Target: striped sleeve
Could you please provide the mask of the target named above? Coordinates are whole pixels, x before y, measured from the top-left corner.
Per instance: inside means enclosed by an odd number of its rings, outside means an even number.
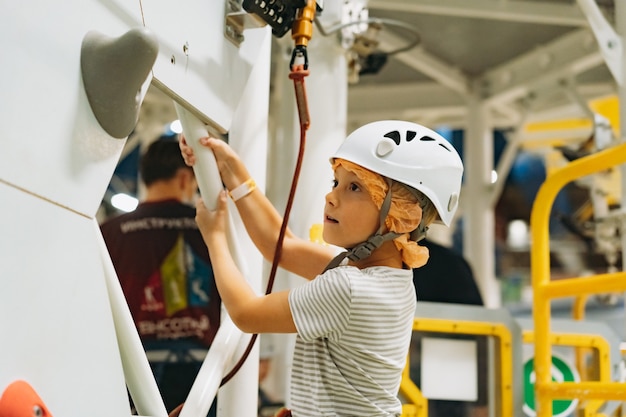
[[[294,289],[290,292],[289,301],[292,314],[298,333],[304,341],[310,341],[322,337],[332,340],[336,340],[341,337],[349,322],[350,318],[351,293],[349,275],[345,273],[346,269],[340,267],[334,269],[332,274],[328,272],[319,276],[315,279],[300,287]]]

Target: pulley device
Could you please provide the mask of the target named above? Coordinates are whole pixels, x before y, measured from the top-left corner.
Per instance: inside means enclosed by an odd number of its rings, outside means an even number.
[[[296,58],[301,57],[304,59],[304,69],[308,69],[307,45],[312,36],[313,28],[313,24],[316,12],[321,12],[322,8],[321,3],[314,0],[244,0],[242,6],[244,10],[257,16],[271,27],[273,35],[279,38],[282,37],[290,30],[292,31],[292,37],[295,45],[292,54],[290,67],[294,66]]]

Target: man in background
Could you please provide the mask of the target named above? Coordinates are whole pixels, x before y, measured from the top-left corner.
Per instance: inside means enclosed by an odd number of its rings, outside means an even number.
[[[413,270],[414,284],[416,288],[418,301],[440,302],[473,305],[483,305],[482,297],[469,264],[462,255],[447,247],[426,239],[419,243],[429,249],[429,261],[423,266]]]
[[[184,164],[177,140],[160,138],[151,144],[141,157],[139,169],[140,178],[145,185],[145,197],[135,210],[107,220],[101,224],[101,230],[140,337],[145,348],[168,412],[185,401],[206,353],[218,329],[220,318],[220,300],[213,277],[208,251],[195,222],[195,209],[192,204],[197,191],[197,183],[192,169]]]
[[[442,303],[450,303],[483,306],[483,300],[470,265],[462,255],[447,247],[426,239],[419,243],[429,249],[429,260],[423,267],[413,269],[413,279],[417,295],[418,303],[424,301]],[[442,334],[433,334],[428,337],[462,338],[476,341],[478,350],[477,363],[479,372],[478,391],[478,398],[477,402],[471,402],[428,399],[428,417],[470,417],[483,416],[487,414],[486,400],[487,350],[487,340],[483,337],[477,337]],[[411,378],[420,386],[420,367],[421,335],[414,335],[411,350]]]

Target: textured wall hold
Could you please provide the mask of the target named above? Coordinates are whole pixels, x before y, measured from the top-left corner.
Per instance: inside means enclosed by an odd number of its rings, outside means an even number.
[[[114,138],[126,138],[132,131],[137,123],[142,99],[141,88],[152,68],[158,53],[158,42],[152,32],[145,28],[136,28],[129,31],[117,38],[112,38],[94,31],[87,32],[83,40],[81,50],[81,69],[83,82],[88,100],[95,116],[102,128]]]

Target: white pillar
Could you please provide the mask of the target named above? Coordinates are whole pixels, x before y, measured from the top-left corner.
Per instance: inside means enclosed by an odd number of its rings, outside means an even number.
[[[339,147],[346,135],[347,107],[347,68],[343,49],[339,45],[335,36],[323,37],[314,30],[313,37],[308,47],[310,73],[305,80],[311,123],[306,135],[304,159],[289,223],[290,229],[298,236],[308,239],[311,226],[322,223],[325,194],[330,191],[333,176],[328,157]],[[284,49],[285,59],[275,67],[274,94],[270,111],[273,127],[269,144],[267,194],[280,212],[284,211],[291,184],[300,139],[299,126],[293,83],[288,77],[289,72],[290,44],[282,41],[279,47]],[[291,368],[291,357],[294,335],[275,335],[275,358],[268,379],[273,392],[283,399],[288,398],[288,381]],[[278,269],[274,291],[295,287],[305,282],[301,278]],[[335,22],[340,19],[339,10],[333,10],[330,6],[341,7],[326,3],[323,17],[332,21],[334,13]]]
[[[232,126],[229,135],[229,143],[245,163],[251,175],[256,181],[258,186],[263,190],[265,186],[264,178],[267,172],[266,159],[258,156],[267,155],[270,67],[271,39],[268,35],[263,45],[256,63],[244,91],[243,98],[234,113]],[[218,416],[257,417],[257,403],[258,391],[259,359],[258,338],[254,347],[243,365],[230,381],[220,389],[217,398]],[[235,225],[237,238],[247,266],[246,277],[249,283],[258,293],[262,293],[262,257],[250,239],[241,221],[236,221]],[[235,363],[239,360],[249,340],[249,335],[244,335],[242,344],[235,357]],[[238,218],[236,207],[232,203],[229,208],[232,218]]]
[[[465,183],[461,198],[463,211],[463,239],[464,255],[471,265],[478,285],[481,291],[485,306],[493,308],[500,307],[501,303],[501,296],[498,282],[495,277],[495,231],[494,208],[490,200],[491,174],[493,167],[493,133],[490,125],[486,106],[474,93],[468,100],[468,115],[467,128],[464,135],[464,156],[465,172],[464,179]]]

